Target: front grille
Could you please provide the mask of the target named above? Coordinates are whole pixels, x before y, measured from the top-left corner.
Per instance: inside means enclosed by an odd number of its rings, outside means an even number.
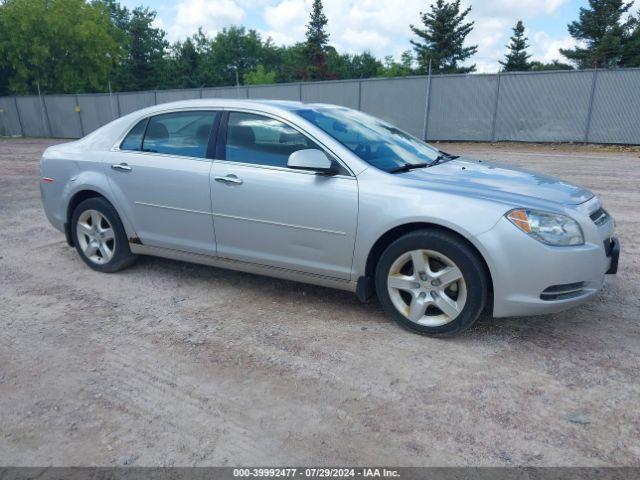
[[[590,217],[593,222],[598,226],[602,225],[603,224],[607,221],[609,217],[608,212],[601,207],[600,208],[590,214]]]
[[[574,283],[554,285],[547,288],[541,293],[540,298],[546,301],[563,300],[578,297],[584,294],[585,282],[576,282]]]

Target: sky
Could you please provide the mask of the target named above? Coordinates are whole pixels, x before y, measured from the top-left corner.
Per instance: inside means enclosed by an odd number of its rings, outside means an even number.
[[[476,64],[478,72],[489,73],[498,71],[500,67],[498,60],[503,58],[513,27],[517,20],[523,20],[530,45],[529,51],[533,59],[547,62],[562,58],[557,49],[573,46],[574,42],[567,32],[567,24],[578,17],[579,7],[587,5],[587,0],[462,0],[465,6],[473,6],[469,18],[475,21],[475,28],[467,38],[469,44],[478,44],[479,50],[470,62]],[[230,25],[240,25],[257,30],[265,37],[271,37],[276,44],[290,44],[303,40],[313,0],[124,0],[124,4],[131,8],[142,4],[158,12],[157,24],[167,32],[170,41],[182,39],[196,32],[200,25],[210,36]],[[324,10],[329,22],[330,43],[340,52],[357,53],[367,50],[380,58],[391,55],[398,59],[403,51],[411,48],[410,41],[413,37],[409,24],[420,24],[420,11],[428,11],[431,0],[323,0]]]

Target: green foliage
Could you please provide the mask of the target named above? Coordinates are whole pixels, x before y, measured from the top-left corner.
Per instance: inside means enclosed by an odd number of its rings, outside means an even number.
[[[91,91],[104,91],[110,67],[118,59],[121,52],[112,35],[109,15],[102,4],[86,3],[82,0],[8,0],[0,4],[0,68],[4,80],[0,82],[0,88],[19,94],[35,93],[39,84],[41,92],[62,92],[69,93]]]
[[[622,17],[630,8],[633,3],[626,3],[622,0],[589,0],[589,8],[580,7],[579,20],[575,21],[568,25],[568,31],[573,38],[584,44],[572,49],[561,49],[561,53],[580,68],[608,68],[626,66],[622,61],[625,54],[625,45],[629,39],[629,33],[633,23],[632,20],[623,21]]]
[[[286,82],[299,81],[305,79],[307,72],[306,66],[307,64],[307,50],[306,43],[300,42],[288,47],[279,47],[275,49],[276,61],[274,68],[277,72],[277,82]]]
[[[477,46],[465,46],[465,42],[475,23],[466,20],[471,8],[461,8],[461,0],[435,0],[426,13],[420,13],[420,27],[410,26],[417,38],[411,41],[414,50],[405,51],[399,60],[387,55],[382,61],[367,51],[353,54],[341,53],[329,44],[328,23],[321,0],[314,0],[304,41],[290,46],[276,46],[270,38],[263,39],[257,31],[239,26],[229,26],[210,38],[200,29],[191,36],[170,45],[163,30],[156,26],[156,12],[142,7],[130,9],[113,0],[0,0],[0,95],[36,93],[38,84],[43,93],[69,93],[106,90],[110,82],[114,92],[169,88],[192,88],[241,84],[257,84],[313,80],[366,78],[378,76],[393,77],[427,73],[430,59],[434,73],[472,72],[476,66],[463,66],[477,51]],[[589,8],[580,8],[580,18],[569,26],[569,33],[580,42],[580,47],[561,52],[580,68],[603,67],[640,66],[640,14],[624,18],[631,6],[623,0],[589,0]],[[501,63],[505,71],[573,69],[572,65],[555,60],[549,64],[530,60],[523,23],[519,21],[514,28],[505,58]]]
[[[247,30],[243,27],[232,26],[224,29],[216,35],[210,44],[205,56],[205,61],[209,67],[207,74],[211,80],[218,76],[220,84],[235,85],[237,79],[241,81],[245,74],[256,69],[259,63],[266,66],[270,63],[264,58],[265,48],[260,36],[255,30]]]
[[[414,72],[413,66],[414,60],[412,52],[408,50],[402,53],[401,56],[400,62],[396,62],[392,56],[385,56],[383,68],[379,73],[380,75],[388,77],[396,77],[412,75]]]
[[[0,96],[6,96],[11,93],[9,87],[9,79],[13,72],[9,65],[7,61],[2,61],[2,57],[0,57]]]
[[[137,7],[132,10],[122,7],[116,2],[112,0],[96,2],[104,5],[110,13],[112,21],[112,34],[119,42],[122,52],[122,60],[114,62],[111,78],[112,87],[118,90],[141,90],[158,88],[162,86],[167,76],[167,63],[166,55],[168,47],[164,31],[154,26],[156,12],[147,8]]]
[[[275,83],[277,75],[276,71],[266,71],[264,66],[260,64],[254,71],[248,72],[244,74],[244,83],[248,85],[269,84]]]
[[[202,52],[198,50],[197,41],[197,36],[195,35],[182,42],[177,42],[172,46],[167,69],[169,73],[169,80],[172,86],[179,88],[193,88],[200,87],[201,72],[202,64],[201,58]]]
[[[557,60],[553,60],[553,61],[549,63],[545,63],[538,61],[534,61],[530,63],[530,71],[543,71],[566,70],[573,70],[574,67],[566,63],[561,62]]]
[[[630,32],[625,42],[623,49],[621,60],[621,65],[627,67],[640,67],[640,10],[636,17],[630,17],[629,22]]]
[[[335,78],[335,74],[331,73],[327,67],[327,51],[329,35],[326,31],[327,19],[323,12],[323,8],[321,0],[314,0],[310,17],[310,21],[307,25],[306,38],[306,71],[304,74],[304,80],[321,80],[331,78]]]
[[[369,52],[363,52],[365,53],[349,56],[348,71],[344,78],[368,78],[377,76],[383,70],[383,64]]]
[[[324,14],[321,0],[313,0],[312,10],[309,23],[307,25],[306,39],[308,45],[312,45],[316,48],[323,50],[328,45],[329,35],[325,29],[328,23],[327,17]]]
[[[475,71],[475,65],[468,67],[462,67],[461,64],[477,52],[477,45],[465,47],[464,43],[466,38],[473,29],[474,22],[464,22],[472,7],[460,11],[460,0],[455,0],[450,3],[443,0],[439,0],[434,4],[430,4],[430,11],[425,13],[420,12],[423,29],[410,24],[411,31],[419,37],[418,41],[411,40],[416,55],[420,73],[427,73],[430,59],[432,63],[432,71],[440,73],[466,73]]]
[[[510,43],[507,47],[509,52],[505,55],[505,60],[498,62],[504,67],[504,71],[526,71],[530,69],[531,65],[529,61],[530,55],[525,50],[530,46],[526,43],[527,39],[524,35],[525,28],[522,21],[519,20],[513,30],[513,35],[510,39]]]

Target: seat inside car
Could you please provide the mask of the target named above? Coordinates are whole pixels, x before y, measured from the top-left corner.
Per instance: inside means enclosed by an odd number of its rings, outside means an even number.
[[[169,137],[169,133],[167,128],[164,124],[156,122],[150,122],[147,128],[145,136],[145,140],[152,140],[154,141],[168,139]]]

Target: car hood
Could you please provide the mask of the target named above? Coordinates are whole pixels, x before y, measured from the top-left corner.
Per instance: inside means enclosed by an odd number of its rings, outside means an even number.
[[[510,196],[527,197],[545,201],[569,205],[581,204],[595,195],[589,190],[554,177],[529,171],[508,165],[477,160],[459,158],[441,163],[432,167],[412,170],[401,174],[406,178],[425,181],[434,186],[439,185],[468,191],[472,190],[483,196],[493,196],[499,198],[504,198]]]

